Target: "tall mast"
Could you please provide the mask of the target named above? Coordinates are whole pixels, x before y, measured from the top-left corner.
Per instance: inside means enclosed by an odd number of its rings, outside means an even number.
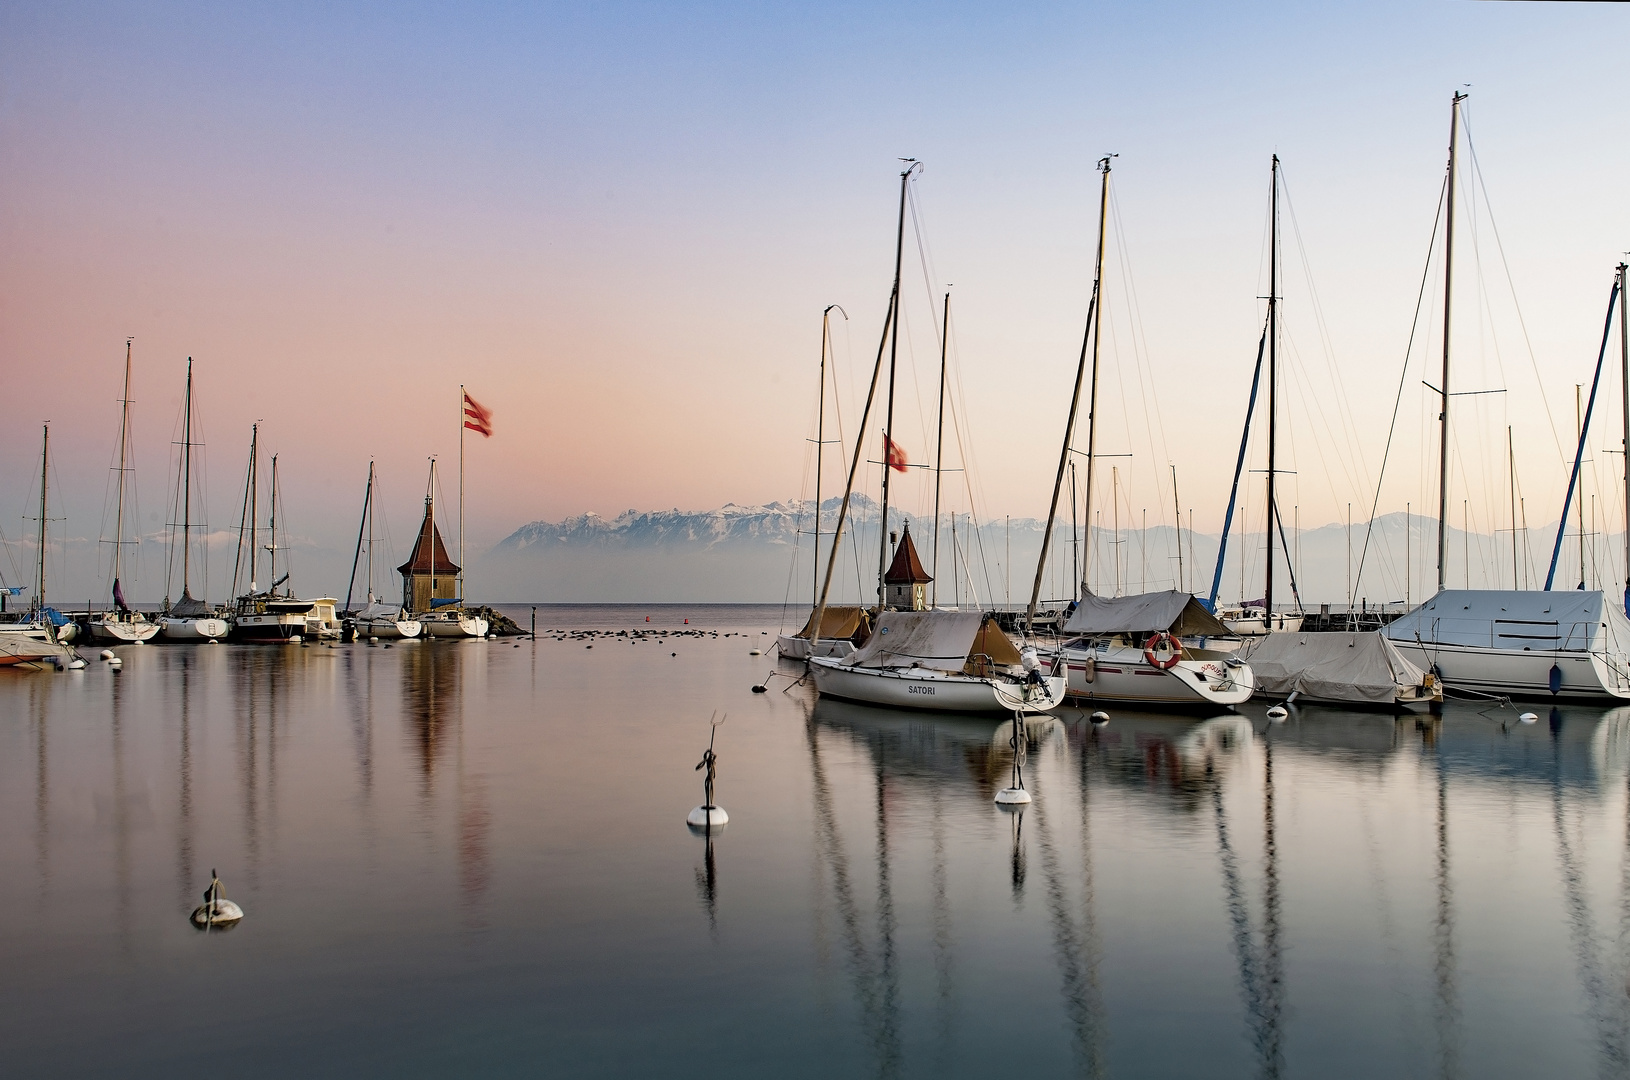
[[[812,656],[820,639],[820,629],[829,594],[838,552],[856,477],[864,448],[871,409],[874,403],[882,364],[884,347],[891,331],[895,302],[898,297],[898,272],[877,354],[857,434],[855,447],[848,474],[819,598],[813,618],[811,642]],[[902,179],[902,186],[910,172],[909,167]],[[900,232],[903,239],[903,220]]]
[[[1578,505],[1578,535],[1580,578],[1580,589],[1584,589],[1586,576],[1586,538],[1584,500],[1581,495]],[[1582,384],[1576,384],[1576,436],[1579,442],[1578,456],[1581,460],[1584,447],[1582,405]],[[1582,467],[1580,462],[1576,460],[1576,470]]]
[[[1276,154],[1272,156],[1270,212],[1271,221],[1270,274],[1268,306],[1268,421],[1267,516],[1267,547],[1264,601],[1264,627],[1266,632],[1272,632],[1273,620],[1276,445],[1276,387],[1279,222],[1277,210],[1278,196],[1279,160]]]
[[[41,482],[39,517],[36,598],[36,606],[42,617],[46,604],[46,558],[48,506],[49,420],[43,426]]]
[[[1508,482],[1511,517],[1513,564],[1513,590],[1518,590],[1518,557],[1517,512],[1515,489],[1514,441],[1512,427],[1508,425]]]
[[[835,305],[828,305],[823,312],[820,366],[820,383],[818,407],[817,454],[817,465],[815,481],[814,544],[812,560],[812,606],[819,603],[820,572],[819,545],[821,518],[821,483],[823,466],[824,436],[825,373],[829,344],[829,313]]]
[[[943,426],[945,403],[946,362],[947,358],[949,307],[950,291],[944,294],[942,324],[937,437],[936,445],[933,553],[933,569],[932,574],[935,579],[931,606],[937,607],[938,547],[943,456]]]
[[[1083,501],[1090,522],[1092,513],[1092,491],[1095,461],[1095,420],[1099,367],[1099,335],[1096,331],[1100,314],[1109,180],[1112,154],[1101,158],[1098,164],[1101,175],[1100,218],[1093,287],[1089,303],[1082,347],[1048,516],[1026,619],[1027,630],[1032,627],[1044,574],[1071,445],[1089,353],[1087,345],[1091,342],[1091,378],[1088,409],[1087,477]],[[1092,544],[1090,525],[1079,590],[1084,595],[1090,574]]]
[[[1456,149],[1460,103],[1468,96],[1458,91],[1452,97],[1450,141],[1449,145],[1445,226],[1443,347],[1442,354],[1440,432],[1440,485],[1438,529],[1437,590],[1442,592],[1446,585],[1446,539],[1448,495],[1450,373],[1450,357],[1453,243],[1456,172]]]
[[[278,550],[276,529],[277,523],[278,493],[278,454],[272,456],[272,473],[269,503],[269,575],[270,581],[269,590],[275,591],[277,580],[275,569],[276,550]]]
[[[252,427],[252,433],[249,475],[249,535],[251,560],[249,570],[250,594],[258,592],[258,580],[256,575],[258,564],[258,421]]]
[[[353,561],[353,567],[348,583],[347,595],[343,611],[347,613],[351,612],[351,602],[354,590],[354,581],[361,555],[365,534],[368,541],[368,601],[370,605],[373,601],[372,586],[372,562],[371,501],[374,478],[374,461],[371,459],[363,509],[359,526],[359,534]]]
[[[127,466],[129,394],[131,370],[131,343],[133,339],[127,338],[127,353],[121,409],[118,487],[116,497],[116,531],[114,543],[113,566],[114,589],[118,590],[121,577],[123,534],[122,530],[125,475]]]
[[[1079,524],[1077,497],[1077,470],[1074,461],[1069,464],[1070,488],[1071,535],[1072,539],[1071,551],[1072,557],[1072,582],[1078,582],[1080,578],[1080,552],[1078,524]]]
[[[1178,482],[1175,464],[1170,465],[1172,474],[1174,511],[1176,530],[1178,571],[1178,589],[1186,590],[1184,571],[1182,527],[1182,520],[1178,490]]]
[[[369,604],[374,601],[373,586],[373,566],[372,561],[374,538],[373,527],[374,513],[372,509],[372,494],[375,478],[375,463],[371,458],[367,490],[365,496],[365,511],[367,526],[367,589]]]
[[[427,534],[427,542],[430,567],[430,587],[426,610],[434,610],[436,569],[434,544],[435,536],[435,522],[434,518],[435,502],[436,458],[432,457],[427,488],[426,502],[428,527]]]
[[[887,526],[890,497],[890,449],[893,445],[892,434],[897,358],[901,271],[903,248],[903,226],[909,180],[917,164],[913,163],[902,172],[897,231],[897,242],[893,289],[890,312],[890,357],[884,433],[885,438],[882,469],[881,514],[879,530],[878,607],[880,612],[886,605],[884,579],[888,564],[888,531]]]
[[[183,537],[183,599],[190,598],[189,574],[190,570],[190,464],[192,409],[192,357],[188,361],[184,413],[183,448],[183,490],[184,494]]]
[[[457,549],[458,553],[458,578],[455,589],[462,608],[463,590],[463,572],[464,560],[462,548],[462,533],[464,521],[464,467],[465,429],[464,424],[465,390],[462,383],[460,387],[459,420],[459,512]]]
[[[1626,562],[1625,611],[1630,615],[1630,303],[1624,303],[1626,282],[1627,264],[1622,261],[1617,267],[1619,290],[1621,301],[1620,317],[1621,329],[1621,386],[1623,393],[1623,428],[1621,445],[1624,452],[1626,501],[1625,506],[1626,521],[1625,528]]]

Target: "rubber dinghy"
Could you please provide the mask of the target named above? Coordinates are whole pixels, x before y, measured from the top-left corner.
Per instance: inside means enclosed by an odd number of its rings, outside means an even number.
[[[952,713],[1035,713],[1051,711],[1062,702],[1066,688],[1063,675],[1042,670],[1031,649],[1027,658],[995,625],[978,612],[922,611],[884,611],[879,615],[872,636],[853,656],[843,660],[815,656],[808,662],[818,692],[824,696],[893,707]]]

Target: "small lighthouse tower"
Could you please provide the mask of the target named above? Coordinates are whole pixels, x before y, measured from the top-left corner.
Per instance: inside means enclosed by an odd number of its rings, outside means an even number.
[[[433,520],[431,500],[427,497],[424,519],[409,560],[397,568],[403,579],[403,605],[409,613],[423,613],[432,610],[431,600],[449,600],[458,598],[458,577],[460,567],[452,563]]]
[[[893,561],[884,576],[885,592],[885,605],[888,609],[921,611],[928,609],[926,585],[933,580],[923,567],[911,537],[908,522],[904,527],[902,537],[895,550]]]

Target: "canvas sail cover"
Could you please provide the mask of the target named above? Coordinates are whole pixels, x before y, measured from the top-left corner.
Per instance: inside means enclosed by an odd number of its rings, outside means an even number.
[[[367,605],[357,612],[355,617],[359,619],[387,619],[394,620],[401,617],[401,609],[399,604],[386,602],[378,599],[373,599]]]
[[[169,615],[178,618],[194,618],[207,617],[213,615],[213,609],[206,603],[193,597],[188,593],[184,593],[183,597],[170,608]]]
[[[824,610],[819,637],[823,640],[849,639],[863,627],[865,622],[863,609],[858,606],[829,605]],[[806,639],[811,638],[816,613],[813,609],[804,628],[794,636]]]
[[[993,664],[1004,666],[1017,665],[1023,661],[1017,648],[997,624],[994,620],[986,619],[980,627],[970,651],[971,656],[987,656]]]
[[[1422,684],[1426,673],[1402,655],[1394,644],[1379,632],[1335,632],[1327,633],[1273,633],[1248,640],[1239,655],[1249,663],[1260,692],[1279,698],[1295,692],[1304,697],[1324,701],[1383,704],[1395,702],[1398,692]]]
[[[1065,634],[1098,634],[1167,632],[1180,637],[1203,636],[1229,637],[1233,634],[1189,593],[1173,590],[1110,598],[1088,594],[1083,597],[1063,627]]]
[[[866,642],[847,663],[852,666],[873,668],[918,666],[944,670],[961,670],[972,650],[984,617],[980,612],[924,611],[883,611],[879,615],[873,632]]]
[[[1630,622],[1619,607],[1600,591],[1568,590],[1444,590],[1384,629],[1385,635],[1395,642],[1532,651],[1605,651],[1620,657],[1630,645]]]

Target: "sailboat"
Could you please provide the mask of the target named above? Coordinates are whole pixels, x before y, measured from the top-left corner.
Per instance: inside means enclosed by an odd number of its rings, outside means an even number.
[[[822,508],[821,487],[824,446],[824,413],[827,359],[830,347],[830,313],[836,305],[829,305],[823,312],[816,451],[812,601],[811,615],[803,629],[794,634],[780,634],[777,639],[777,651],[780,657],[793,660],[808,660],[812,654],[812,642],[818,642],[813,655],[843,658],[854,654],[856,640],[863,640],[870,629],[865,612],[859,605],[833,605],[825,610],[820,627],[815,626],[815,612],[820,600],[820,571],[819,546]]]
[[[129,607],[122,592],[122,549],[127,543],[123,537],[125,481],[128,470],[130,384],[131,370],[131,341],[127,338],[127,353],[124,376],[120,431],[119,462],[116,501],[116,526],[113,544],[112,579],[111,595],[115,606],[115,611],[92,614],[87,619],[92,640],[141,645],[158,634],[160,627]]]
[[[190,590],[190,559],[192,435],[192,360],[188,357],[184,408],[181,477],[183,520],[182,525],[182,554],[183,590],[181,599],[168,607],[160,620],[163,638],[170,641],[202,641],[217,642],[227,636],[230,626],[207,602],[192,597]]]
[[[1250,668],[1228,652],[1205,646],[1213,638],[1228,632],[1191,594],[1175,590],[1109,598],[1094,595],[1088,586],[1092,545],[1087,545],[1077,597],[1062,628],[1066,641],[1040,650],[1043,658],[1063,667],[1070,696],[1091,701],[1113,701],[1172,707],[1227,707],[1247,701],[1255,688]],[[1103,267],[1112,156],[1101,158],[1100,228],[1096,252],[1095,277],[1046,527],[1026,616],[1027,633],[1033,634],[1052,534],[1070,457],[1083,384],[1088,383],[1085,503],[1090,518],[1095,478],[1096,436],[1101,340]]]
[[[352,584],[355,578],[358,562],[366,549],[367,602],[363,608],[351,615],[355,636],[359,638],[406,639],[418,638],[422,628],[421,623],[407,614],[401,604],[387,604],[374,593],[373,554],[374,543],[373,526],[373,503],[375,483],[375,465],[371,460],[358,542],[358,547],[353,566]],[[345,612],[350,613],[351,593],[349,584]]]
[[[1259,348],[1242,438],[1210,596],[1206,606],[1234,634],[1247,637],[1277,632],[1300,632],[1305,617],[1298,600],[1297,609],[1287,612],[1274,611],[1274,536],[1280,536],[1290,574],[1293,595],[1297,593],[1288,543],[1284,543],[1284,526],[1275,499],[1277,436],[1277,341],[1280,231],[1278,209],[1279,159],[1272,156],[1270,272],[1267,321]],[[1250,427],[1262,371],[1264,350],[1267,358],[1268,384],[1268,453],[1266,515],[1267,551],[1263,597],[1254,601],[1241,600],[1239,605],[1218,609],[1217,600],[1228,537],[1249,440]]]
[[[1453,96],[1446,193],[1443,344],[1441,394],[1437,594],[1382,631],[1410,661],[1440,677],[1449,686],[1518,697],[1586,699],[1630,699],[1630,621],[1624,607],[1599,590],[1587,590],[1583,579],[1574,590],[1552,591],[1567,516],[1576,491],[1599,380],[1610,340],[1615,308],[1623,297],[1626,268],[1621,262],[1616,271],[1590,401],[1582,420],[1577,450],[1545,590],[1449,590],[1446,585],[1452,279],[1457,137],[1463,92]],[[1620,307],[1621,354],[1626,373],[1630,373],[1630,336]],[[1626,380],[1624,405],[1626,434],[1630,439],[1630,382]]]
[[[0,667],[39,668],[49,662],[54,665],[74,659],[74,652],[66,645],[78,628],[60,613],[46,604],[46,562],[48,514],[49,423],[43,427],[40,504],[38,522],[35,597],[27,616],[19,621],[0,622]]]
[[[484,638],[489,630],[488,619],[466,612],[459,591],[461,567],[453,563],[447,553],[435,524],[436,462],[432,458],[425,500],[425,514],[413,549],[407,562],[397,568],[404,581],[403,610],[413,613],[426,637]]]
[[[902,172],[893,289],[828,560],[825,579],[811,622],[809,670],[819,695],[896,707],[951,712],[1045,713],[1062,703],[1066,681],[1058,671],[1043,672],[1034,649],[1018,650],[998,627],[978,612],[928,610],[923,587],[930,579],[918,561],[908,528],[899,541],[892,564],[885,558],[891,534],[887,528],[891,469],[905,467],[896,456],[892,424],[905,211],[910,179],[920,166],[914,161]],[[882,511],[879,522],[878,613],[874,630],[862,648],[842,660],[821,655],[819,633],[824,625],[831,580],[864,447],[868,421],[883,368],[885,346],[889,354],[889,389],[882,458]]]
[[[273,454],[269,504],[268,576],[272,577],[271,585],[263,592],[258,589],[258,530],[255,516],[257,511],[258,423],[253,430],[246,500],[245,524],[240,526],[240,539],[247,532],[250,557],[248,570],[249,592],[237,597],[232,630],[233,637],[247,641],[301,643],[308,637],[339,637],[340,626],[336,611],[337,598],[297,599],[289,589],[281,597],[277,591],[291,576],[288,569],[278,578],[276,566],[278,509],[280,505],[278,456]]]

